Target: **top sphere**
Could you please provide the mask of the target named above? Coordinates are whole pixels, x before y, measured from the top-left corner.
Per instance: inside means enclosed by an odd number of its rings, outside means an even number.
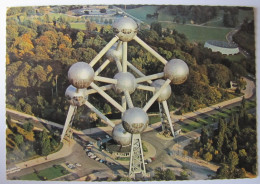
[[[68,78],[71,84],[75,87],[80,89],[85,88],[86,88],[93,82],[94,78],[94,71],[92,67],[87,63],[83,62],[78,62],[74,64],[70,67],[70,68],[68,72]]]
[[[170,79],[173,84],[181,84],[185,82],[188,77],[189,73],[189,69],[187,65],[183,60],[177,59],[172,59],[166,64],[164,68],[165,78]]]
[[[114,33],[118,36],[121,41],[127,42],[132,40],[133,38],[137,33],[137,31],[138,27],[136,22],[132,19],[128,17],[123,17],[117,20],[113,23],[113,27]]]
[[[124,112],[122,119],[124,129],[128,132],[133,134],[137,134],[143,132],[146,128],[148,124],[149,119],[147,114],[143,109],[136,107],[128,109]]]

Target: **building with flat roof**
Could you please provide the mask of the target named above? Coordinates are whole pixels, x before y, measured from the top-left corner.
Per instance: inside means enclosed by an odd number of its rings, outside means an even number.
[[[239,53],[239,49],[236,45],[228,43],[229,42],[214,40],[209,40],[205,42],[204,47],[207,48],[211,49],[213,53],[214,52],[219,52],[226,55],[232,55],[237,54]]]

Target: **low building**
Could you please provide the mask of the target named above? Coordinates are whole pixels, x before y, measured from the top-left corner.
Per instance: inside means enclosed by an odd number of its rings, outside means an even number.
[[[237,54],[239,53],[239,49],[236,45],[228,43],[229,42],[214,40],[209,40],[205,42],[204,47],[207,48],[211,49],[213,53],[214,52],[219,52],[226,55],[232,55]]]

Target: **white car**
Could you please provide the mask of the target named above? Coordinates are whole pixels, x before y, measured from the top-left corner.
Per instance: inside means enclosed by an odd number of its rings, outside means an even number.
[[[88,152],[88,155],[89,157],[95,155],[91,152]]]
[[[79,163],[76,163],[74,164],[78,167],[79,167],[83,166]]]
[[[94,159],[98,156],[95,155],[91,155],[93,156],[90,156],[90,158]]]

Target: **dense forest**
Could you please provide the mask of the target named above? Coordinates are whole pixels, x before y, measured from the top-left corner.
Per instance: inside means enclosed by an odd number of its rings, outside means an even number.
[[[220,163],[221,165],[217,171],[216,178],[220,179],[231,178],[246,178],[246,171],[256,174],[257,170],[257,156],[256,149],[257,151],[256,138],[256,117],[248,113],[246,109],[245,101],[243,98],[241,105],[237,111],[232,112],[228,118],[224,119],[220,119],[218,124],[218,128],[215,130],[210,127],[206,127],[202,128],[200,139],[194,140],[187,148],[190,155],[195,158],[201,158],[207,161],[212,161],[216,163]]]
[[[19,7],[8,9],[7,16],[7,36],[6,75],[6,103],[8,108],[14,109],[63,124],[65,120],[68,107],[64,93],[69,84],[67,77],[67,71],[72,64],[79,61],[90,62],[114,35],[111,25],[100,25],[88,19],[85,20],[86,30],[82,31],[70,28],[70,19],[62,16],[58,18],[51,18],[49,14],[51,7]],[[195,110],[233,97],[240,94],[240,90],[244,84],[239,78],[250,72],[254,75],[254,65],[245,58],[240,61],[235,62],[219,53],[213,53],[199,44],[188,42],[184,34],[169,29],[163,30],[160,23],[153,23],[150,30],[139,30],[138,35],[143,40],[166,59],[179,58],[187,62],[190,70],[190,74],[188,79],[183,85],[172,85],[173,94],[168,101],[171,110],[179,108],[179,113]],[[151,74],[163,71],[163,65],[153,56],[132,40],[128,45],[128,60],[134,64],[141,71],[146,74]],[[117,112],[116,110],[102,98],[97,93],[88,99],[99,109],[105,113]],[[148,98],[152,94],[138,90],[133,94],[133,101],[136,106],[143,106]],[[83,119],[89,111],[85,108],[78,108],[77,116],[75,117],[78,121],[73,125],[80,127],[80,123],[90,126],[95,126],[95,123],[90,125],[88,118]],[[235,94],[228,92],[230,80],[238,81],[238,89]],[[110,68],[101,75],[113,77],[116,67],[113,62]],[[108,91],[118,102],[120,99],[113,91]],[[157,108],[155,104],[150,110]],[[104,62],[105,57],[101,58]]]
[[[10,116],[8,116],[7,121],[6,138],[7,164],[14,163],[24,160],[30,159],[34,157],[41,156],[46,156],[51,153],[56,151],[62,147],[62,143],[60,143],[60,137],[58,133],[53,130],[53,132],[49,132],[45,129],[41,131],[39,130],[34,130],[34,126],[32,121],[23,122],[23,126],[16,123],[12,122]]]

